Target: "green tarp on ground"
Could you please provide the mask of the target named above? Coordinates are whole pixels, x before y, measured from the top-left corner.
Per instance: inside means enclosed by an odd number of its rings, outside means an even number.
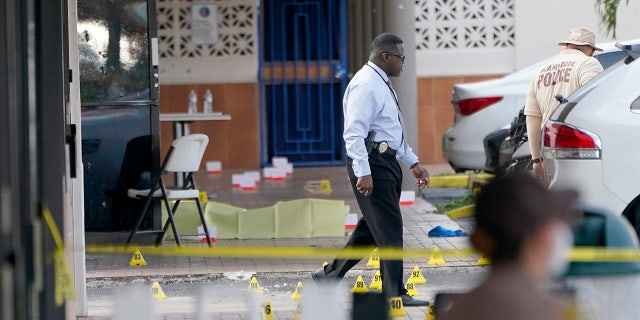
[[[342,201],[317,199],[301,199],[277,203],[273,206],[248,210],[222,203],[210,201],[203,203],[206,221],[209,227],[216,226],[218,239],[257,239],[290,238],[333,237],[343,237],[345,219],[350,207]],[[200,239],[197,235],[197,228],[201,225],[196,206],[195,201],[182,201],[174,216],[180,235],[191,234],[193,239]],[[173,239],[173,235],[169,230],[165,239]],[[168,217],[163,205],[163,222]],[[187,235],[180,238],[189,238]]]

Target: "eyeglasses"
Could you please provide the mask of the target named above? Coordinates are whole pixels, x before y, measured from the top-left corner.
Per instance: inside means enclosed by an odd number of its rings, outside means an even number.
[[[382,52],[399,58],[403,61],[401,62],[404,62],[406,57],[405,55],[400,55],[392,53],[386,52]]]

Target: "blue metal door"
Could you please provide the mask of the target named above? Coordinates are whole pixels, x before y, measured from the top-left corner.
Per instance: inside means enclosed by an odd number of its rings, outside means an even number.
[[[342,136],[342,98],[346,82],[346,0],[264,0],[261,12],[261,34],[260,79],[263,134],[262,162],[267,164],[273,156],[285,156],[297,166],[324,165],[344,164],[344,150]]]

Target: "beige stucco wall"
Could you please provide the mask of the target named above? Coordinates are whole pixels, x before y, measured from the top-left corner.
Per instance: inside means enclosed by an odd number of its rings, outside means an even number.
[[[521,0],[516,2],[516,32],[517,44],[515,48],[515,68],[521,68],[541,59],[557,53],[561,49],[556,43],[566,38],[571,27],[586,27],[596,32],[596,42],[606,42],[613,41],[612,37],[605,35],[604,29],[600,25],[595,6],[595,0],[545,0],[527,1]],[[640,1],[630,1],[629,6],[621,5],[622,9],[618,15],[620,20],[617,30],[617,40],[640,38],[640,24],[637,19],[640,15]]]
[[[509,16],[501,24],[510,24],[514,31],[513,44],[505,47],[470,48],[463,46],[456,48],[417,48],[415,65],[417,76],[418,143],[421,160],[432,163],[443,162],[440,147],[442,133],[453,123],[453,111],[449,102],[453,83],[475,81],[508,73],[559,52],[557,42],[564,39],[571,27],[582,26],[590,28],[596,32],[598,41],[610,41],[611,37],[605,36],[598,19],[595,8],[595,0],[515,0],[498,2],[509,5]],[[190,47],[187,42],[185,50],[197,55],[183,58],[178,49],[180,40],[184,45],[185,26],[158,17],[164,29],[159,31],[161,49],[173,44],[173,55],[160,58],[161,112],[186,110],[186,95],[191,88],[200,91],[206,87],[215,88],[214,104],[221,103],[220,107],[234,111],[234,102],[238,95],[251,98],[242,100],[242,118],[239,113],[232,122],[233,127],[247,128],[243,133],[243,141],[256,144],[252,146],[243,144],[244,151],[242,156],[226,148],[216,148],[216,157],[226,161],[225,167],[249,167],[258,165],[260,150],[258,67],[258,16],[254,0],[211,0],[198,2],[216,4],[229,15],[247,22],[240,27],[232,27],[233,23],[221,21],[221,35],[224,43],[205,49]],[[618,39],[640,38],[640,24],[637,19],[640,14],[640,1],[632,1],[627,5],[623,4],[619,14]],[[492,27],[497,24],[489,20],[480,23],[466,21],[464,16],[458,16],[460,27],[480,26]],[[466,2],[453,0],[449,4],[454,4],[457,14],[464,14]],[[162,126],[162,143],[165,147],[171,134],[168,127]],[[421,14],[420,10],[433,6],[434,2],[424,2],[416,6],[416,15]],[[188,6],[180,1],[162,3],[165,8]],[[180,10],[165,10],[161,15],[171,12],[175,17]],[[219,146],[234,145],[233,139],[227,141]],[[416,32],[416,44],[421,35]],[[493,1],[486,0],[486,5],[492,5]],[[220,126],[231,126],[231,122]],[[227,48],[221,48],[226,43]]]

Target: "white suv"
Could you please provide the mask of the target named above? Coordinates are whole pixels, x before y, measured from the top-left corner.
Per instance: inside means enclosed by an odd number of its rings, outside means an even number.
[[[444,157],[456,171],[463,171],[467,169],[480,170],[486,170],[485,164],[486,159],[483,140],[489,133],[509,125],[520,109],[524,106],[527,92],[532,76],[545,64],[556,56],[553,56],[520,70],[498,79],[478,82],[457,84],[453,86],[452,101],[455,113],[454,125],[443,134],[442,143],[442,149]],[[621,50],[615,47],[615,43],[597,44],[603,51],[597,53],[596,57],[601,63],[605,69],[626,56]]]
[[[568,97],[568,101],[559,106],[545,125],[544,132],[543,152],[546,178],[551,188],[575,188],[581,193],[581,201],[588,206],[604,208],[619,214],[640,194],[640,61],[634,59],[640,55],[640,42],[619,44],[630,56],[608,69]],[[637,230],[639,224],[633,222]],[[635,210],[640,208],[628,208]]]

